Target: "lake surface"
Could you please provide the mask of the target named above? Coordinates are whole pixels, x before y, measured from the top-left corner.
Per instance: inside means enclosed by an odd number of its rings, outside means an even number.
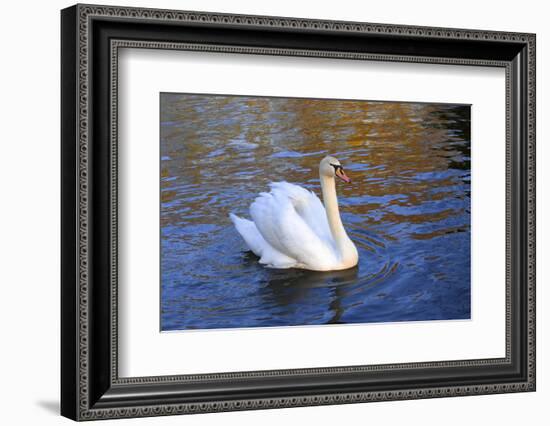
[[[162,93],[161,98],[160,148],[161,162],[161,197],[160,216],[161,240],[161,330],[172,330],[460,319],[470,319],[470,106],[459,105],[174,94]],[[343,224],[359,250],[359,265],[351,270],[325,273],[297,270],[272,270],[259,265],[257,257],[250,252],[228,218],[230,212],[249,219],[248,207],[260,191],[267,191],[269,182],[285,180],[308,188],[321,197],[318,170],[319,161],[328,154],[338,157],[353,184],[336,183]]]

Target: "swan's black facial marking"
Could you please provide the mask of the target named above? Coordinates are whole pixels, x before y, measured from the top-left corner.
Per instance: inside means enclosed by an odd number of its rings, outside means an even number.
[[[342,166],[341,165],[329,163],[334,169],[334,173],[336,177],[340,178],[342,180],[347,183],[351,183],[351,179],[346,175]]]
[[[342,173],[343,171],[343,167],[340,165],[330,163],[330,164],[335,170],[335,174],[340,170]]]

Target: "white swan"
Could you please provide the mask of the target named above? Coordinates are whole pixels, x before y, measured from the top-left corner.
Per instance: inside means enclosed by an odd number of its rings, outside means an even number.
[[[359,262],[357,249],[346,233],[340,217],[335,185],[335,175],[346,182],[350,182],[338,160],[328,155],[320,163],[319,170],[324,206],[315,194],[299,186],[285,182],[270,183],[270,193],[261,193],[250,206],[252,221],[230,214],[230,218],[247,245],[260,259],[260,263],[272,268],[298,268],[319,271],[341,270],[353,267]]]

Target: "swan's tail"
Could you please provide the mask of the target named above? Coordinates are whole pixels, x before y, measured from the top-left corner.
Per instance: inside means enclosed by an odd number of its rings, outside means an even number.
[[[230,212],[229,216],[235,227],[251,251],[253,251],[258,257],[262,257],[263,248],[266,244],[266,243],[253,222],[249,220],[241,218]]]
[[[297,261],[279,252],[268,244],[259,231],[254,222],[239,217],[231,213],[229,216],[236,228],[250,250],[260,258],[259,263],[274,268],[291,268],[297,266]]]

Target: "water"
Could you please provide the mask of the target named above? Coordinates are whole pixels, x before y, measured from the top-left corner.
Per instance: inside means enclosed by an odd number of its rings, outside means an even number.
[[[470,106],[457,105],[170,94],[161,94],[161,330],[170,330],[460,319],[470,318]],[[328,153],[338,158],[353,181],[349,186],[338,181],[337,188],[343,223],[359,251],[359,265],[351,270],[325,273],[297,270],[275,270],[262,267],[246,246],[228,218],[230,212],[249,218],[248,207],[259,192],[268,190],[268,182],[284,180],[301,185],[321,195],[318,174],[318,162]]]

